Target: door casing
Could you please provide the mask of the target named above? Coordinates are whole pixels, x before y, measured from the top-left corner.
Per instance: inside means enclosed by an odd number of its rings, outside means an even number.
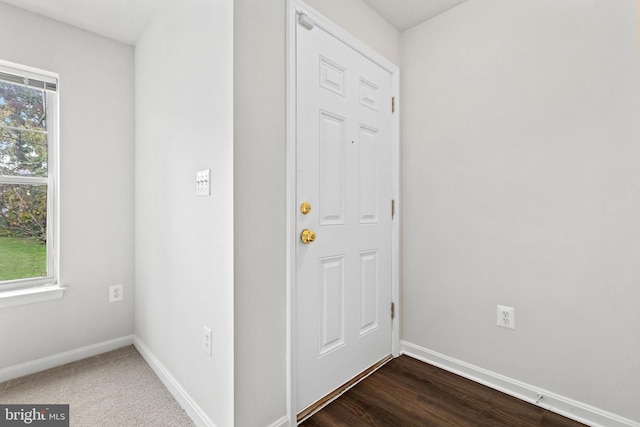
[[[298,15],[303,12],[312,22],[388,71],[392,76],[392,95],[395,99],[395,111],[392,117],[392,189],[395,202],[395,214],[392,223],[392,300],[395,305],[395,317],[392,323],[392,355],[399,356],[399,316],[400,310],[399,291],[400,265],[399,248],[400,214],[401,210],[400,195],[400,178],[399,117],[400,113],[399,102],[399,68],[395,65],[300,0],[287,0],[286,21],[286,210],[286,326],[286,383],[287,416],[290,426],[297,425],[295,396],[296,378],[295,341],[296,327],[295,323],[296,279],[296,246],[297,240],[296,217],[296,181],[297,177],[296,160],[296,33]],[[389,109],[392,102],[390,98]]]

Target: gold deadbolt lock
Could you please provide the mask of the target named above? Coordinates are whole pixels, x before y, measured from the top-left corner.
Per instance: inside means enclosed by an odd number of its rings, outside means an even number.
[[[305,215],[309,214],[311,211],[311,206],[308,202],[304,201],[300,206],[300,212]]]
[[[304,229],[301,233],[300,238],[301,236],[301,241],[305,244],[309,244],[315,241],[316,237],[316,233],[310,230],[306,229]]]

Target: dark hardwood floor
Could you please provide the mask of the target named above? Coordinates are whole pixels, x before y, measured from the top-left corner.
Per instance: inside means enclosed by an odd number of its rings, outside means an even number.
[[[507,395],[407,356],[401,356],[392,360],[300,425],[305,427],[328,426],[380,426],[399,427],[422,426],[493,426],[515,426],[576,427],[582,424]]]

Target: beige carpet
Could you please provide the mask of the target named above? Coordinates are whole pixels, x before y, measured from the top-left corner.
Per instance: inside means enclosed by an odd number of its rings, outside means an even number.
[[[112,427],[159,426],[173,427],[194,426],[192,421],[146,363],[132,345],[124,348],[28,376],[0,383],[0,404],[70,404],[70,427],[94,427],[107,426]]]

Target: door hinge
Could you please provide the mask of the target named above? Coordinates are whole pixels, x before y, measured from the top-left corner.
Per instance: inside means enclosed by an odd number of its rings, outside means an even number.
[[[395,201],[396,200],[392,199],[391,204],[391,210],[392,220],[394,219],[395,215]]]
[[[396,112],[395,111],[395,97],[392,97],[392,101],[391,103],[392,109],[392,113]]]
[[[391,319],[394,319],[395,317],[395,305],[393,301],[391,304]]]

